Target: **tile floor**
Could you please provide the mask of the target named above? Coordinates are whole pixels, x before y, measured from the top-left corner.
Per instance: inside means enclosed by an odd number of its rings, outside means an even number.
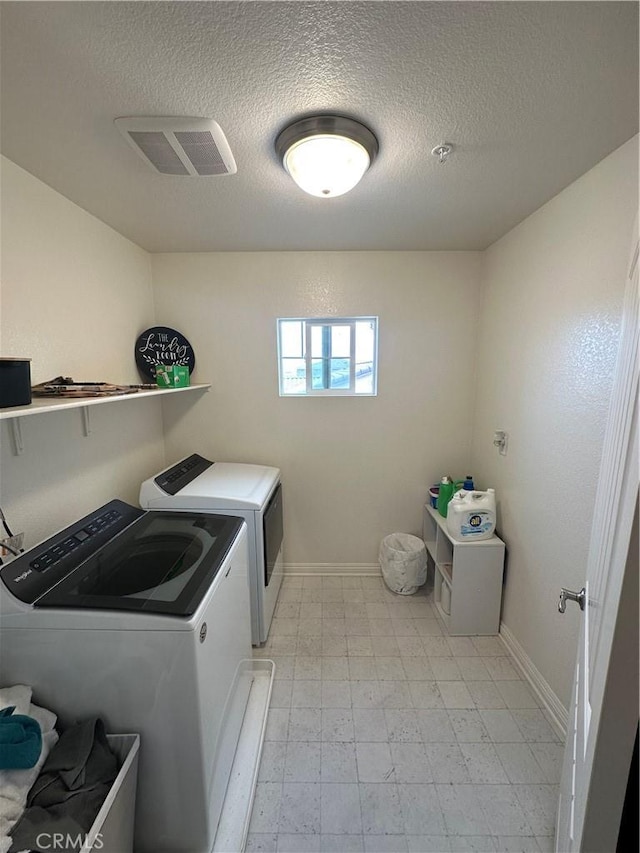
[[[464,851],[552,851],[557,793],[563,747],[501,641],[497,637],[449,638],[427,592],[405,597],[390,592],[376,577],[286,577],[267,644],[254,655],[275,660],[276,672],[247,850],[283,853],[316,853],[320,851],[379,853],[454,853]]]

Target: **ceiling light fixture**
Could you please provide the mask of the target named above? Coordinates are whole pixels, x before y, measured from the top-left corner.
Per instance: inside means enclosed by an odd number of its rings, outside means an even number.
[[[285,169],[300,188],[311,195],[327,198],[342,195],[355,187],[374,160],[378,152],[378,142],[372,131],[354,119],[335,115],[318,115],[299,120],[288,126],[280,132],[275,143],[276,152]]]

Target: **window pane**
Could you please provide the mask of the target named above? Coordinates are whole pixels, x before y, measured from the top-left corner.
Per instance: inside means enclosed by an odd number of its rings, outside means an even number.
[[[349,371],[350,359],[342,358],[331,358],[331,376],[330,387],[333,389],[345,389],[349,388]]]
[[[371,321],[357,321],[356,326],[356,393],[369,394],[374,394],[374,371],[375,333],[375,323]]]
[[[365,366],[365,372],[360,373],[356,369],[356,376],[355,389],[356,393],[365,394],[373,394],[373,373],[370,365],[368,365],[368,372]]]
[[[351,355],[350,349],[351,345],[351,326],[347,325],[337,325],[331,327],[331,356],[335,358],[348,357]]]
[[[311,358],[321,358],[324,356],[323,347],[323,332],[325,327],[318,325],[311,325]]]
[[[281,358],[281,392],[285,394],[304,394],[306,391],[306,368],[304,359]]]
[[[280,321],[280,336],[281,354],[283,358],[302,358],[304,353],[304,345],[303,322],[298,320],[292,321]]]
[[[371,321],[358,321],[356,324],[356,362],[373,362],[375,339],[375,324]]]
[[[320,390],[326,388],[324,365],[325,363],[323,359],[312,359],[312,390]]]

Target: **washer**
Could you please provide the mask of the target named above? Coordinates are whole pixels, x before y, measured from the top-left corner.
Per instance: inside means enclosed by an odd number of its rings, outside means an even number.
[[[194,511],[243,517],[247,525],[249,546],[249,574],[251,597],[252,643],[256,646],[263,644],[267,638],[282,580],[283,568],[283,510],[280,472],[278,468],[242,463],[212,462],[197,454],[193,454],[143,483],[140,492],[140,505],[147,510],[170,509],[176,511]]]
[[[139,732],[141,739],[136,816],[135,850],[140,853],[209,853],[212,847],[251,685],[251,649],[247,529],[241,518],[198,513],[147,512],[114,500],[9,563],[0,570],[0,632],[3,682],[31,684],[36,702],[55,711],[63,725],[94,714],[102,717],[109,733]]]

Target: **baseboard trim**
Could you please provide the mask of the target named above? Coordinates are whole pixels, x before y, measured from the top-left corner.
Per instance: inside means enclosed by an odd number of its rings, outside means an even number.
[[[378,564],[357,563],[353,564],[349,563],[310,563],[304,564],[284,563],[284,575],[312,575],[320,576],[325,575],[380,576],[381,572]]]
[[[568,719],[568,713],[560,700],[518,641],[513,633],[502,621],[500,627],[500,637],[538,698],[542,703],[551,723],[562,740],[566,738]]]

